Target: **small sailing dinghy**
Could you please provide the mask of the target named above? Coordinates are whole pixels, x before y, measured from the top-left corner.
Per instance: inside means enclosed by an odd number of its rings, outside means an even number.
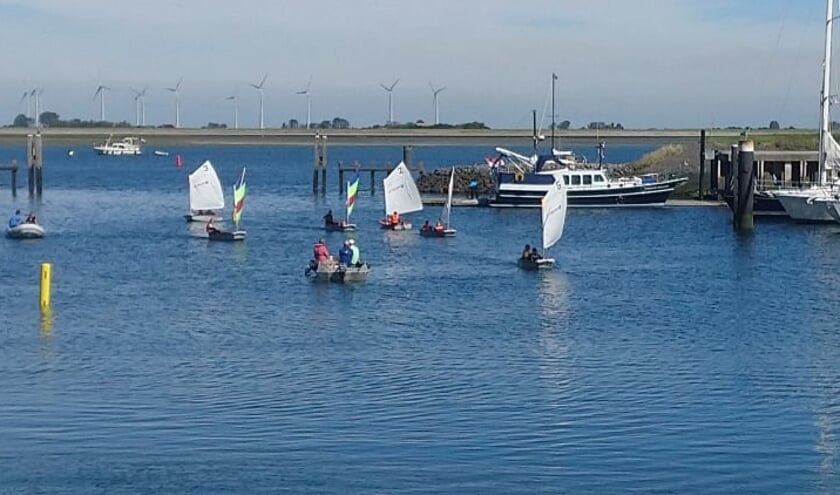
[[[426,225],[420,230],[420,235],[424,237],[453,237],[456,233],[456,229],[452,228],[450,224],[455,168],[453,167],[450,175],[450,179],[448,187],[448,196],[442,212],[442,225],[439,229],[437,226],[433,227]]]
[[[239,224],[244,207],[244,203],[246,190],[245,175],[245,168],[244,166],[239,178],[233,187],[233,192],[234,202],[232,216],[234,227],[234,231],[224,231],[213,229],[208,231],[208,236],[209,240],[218,241],[241,241],[245,239],[246,235],[246,231],[239,229]]]
[[[329,219],[325,218],[325,229],[329,231],[356,231],[357,225],[350,222],[350,218],[355,205],[360,179],[360,174],[357,169],[353,176],[347,185],[346,216],[344,220],[330,222]]]
[[[156,150],[153,152],[155,156],[166,157],[170,156],[169,155],[169,152],[162,150]]]
[[[422,211],[423,207],[418,189],[409,170],[404,163],[400,163],[384,180],[383,185],[385,196],[385,212],[386,218],[380,221],[380,228],[390,230],[410,230],[412,226],[411,222],[399,218],[400,215],[418,211]]]
[[[45,234],[45,230],[42,225],[35,223],[21,223],[13,227],[8,227],[6,233],[9,238],[16,239],[30,239],[43,238]]]
[[[521,269],[533,271],[552,268],[555,263],[554,258],[545,258],[546,251],[559,241],[563,233],[567,211],[567,198],[566,189],[561,180],[557,180],[545,195],[542,200],[541,208],[542,212],[542,238],[543,256],[536,259],[520,257],[518,264]]]
[[[198,222],[219,221],[223,218],[215,212],[224,210],[224,193],[218,176],[211,162],[207,160],[189,176],[189,193],[190,213],[184,216],[187,222]]]

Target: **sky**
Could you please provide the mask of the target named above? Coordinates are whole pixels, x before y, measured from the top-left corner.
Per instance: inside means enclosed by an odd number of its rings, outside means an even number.
[[[814,128],[818,126],[826,0],[352,0],[142,0],[0,0],[0,36],[5,70],[0,71],[0,124],[11,124],[15,116],[26,111],[25,91],[42,87],[41,109],[58,113],[61,118],[100,119],[100,101],[93,96],[100,83],[112,89],[106,92],[106,120],[135,122],[134,90],[147,89],[145,101],[146,124],[175,123],[175,98],[168,90],[180,79],[181,127],[200,127],[212,122],[234,125],[234,103],[225,97],[237,95],[240,127],[259,127],[259,93],[253,88],[265,75],[264,108],[266,127],[279,127],[290,119],[306,121],[306,98],[296,93],[310,84],[313,123],[343,117],[359,128],[384,123],[388,118],[388,94],[379,86],[399,80],[393,91],[394,120],[404,122],[435,120],[431,85],[447,88],[439,94],[440,121],[447,123],[482,122],[494,128],[531,128],[531,109],[537,110],[544,128],[550,120],[551,73],[557,73],[555,117],[579,128],[593,121],[618,122],[628,128],[761,127],[776,119],[783,127]]]

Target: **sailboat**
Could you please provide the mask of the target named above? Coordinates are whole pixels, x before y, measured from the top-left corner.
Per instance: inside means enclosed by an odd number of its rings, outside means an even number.
[[[827,0],[825,41],[822,88],[820,98],[820,142],[819,165],[820,181],[818,185],[803,190],[795,189],[772,191],[773,197],[777,198],[789,216],[794,220],[812,222],[833,222],[832,210],[837,208],[838,180],[830,181],[828,176],[831,172],[840,168],[840,146],[831,134],[830,101],[830,90],[832,35],[834,18],[833,11],[834,0]]]
[[[554,184],[544,196],[541,203],[542,217],[542,238],[543,256],[547,250],[559,241],[563,233],[567,211],[567,199],[566,188],[559,179]],[[524,270],[535,270],[552,268],[556,261],[552,258],[541,257],[537,259],[520,257],[517,264]]]
[[[244,166],[239,178],[233,187],[233,192],[234,202],[232,214],[232,220],[234,224],[234,231],[222,231],[213,229],[208,232],[208,239],[218,241],[240,241],[245,239],[246,235],[246,231],[240,230],[239,225],[244,208],[246,189],[245,176],[246,170]]]
[[[452,228],[450,223],[451,217],[452,199],[454,182],[455,168],[453,167],[451,171],[449,184],[448,185],[448,193],[446,202],[443,208],[441,220],[442,220],[442,227],[438,228],[437,226],[433,227],[426,225],[420,231],[420,235],[426,237],[453,237],[456,233],[456,229]]]
[[[189,176],[189,203],[190,213],[184,216],[187,222],[198,222],[219,221],[223,218],[216,213],[224,208],[224,193],[219,179],[211,162],[207,160]]]
[[[329,231],[355,231],[357,227],[356,224],[350,223],[350,218],[356,202],[360,179],[360,174],[358,170],[356,171],[351,179],[347,184],[346,215],[344,220],[340,220],[337,222],[325,217],[325,229]]]
[[[380,221],[381,228],[391,230],[411,230],[412,223],[401,219],[395,222],[392,214],[396,213],[397,217],[404,214],[418,211],[422,211],[423,207],[418,189],[409,170],[403,161],[382,181],[385,194],[385,212],[386,218]]]

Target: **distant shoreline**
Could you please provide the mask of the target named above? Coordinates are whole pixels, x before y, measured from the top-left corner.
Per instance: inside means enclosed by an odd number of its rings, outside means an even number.
[[[92,146],[103,142],[112,133],[115,139],[127,136],[138,136],[144,139],[146,148],[183,145],[238,145],[295,146],[314,145],[316,132],[327,136],[328,144],[346,146],[472,146],[531,146],[533,141],[531,130],[420,129],[337,129],[315,130],[293,129],[183,129],[161,128],[44,128],[40,131],[46,145]],[[556,147],[592,145],[602,140],[612,144],[644,144],[657,145],[671,143],[699,142],[700,129],[674,130],[558,130],[555,135]],[[35,128],[0,128],[0,145],[26,145],[27,135],[36,133]],[[714,130],[712,134],[718,138],[737,138],[741,132],[736,130]],[[551,135],[543,131],[545,138],[540,147],[547,147]],[[778,135],[780,131],[768,131]]]

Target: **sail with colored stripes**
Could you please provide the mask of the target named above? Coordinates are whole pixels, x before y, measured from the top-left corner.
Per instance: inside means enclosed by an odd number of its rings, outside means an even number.
[[[357,196],[360,180],[360,174],[358,170],[354,174],[351,179],[348,183],[347,192],[346,215],[346,221],[349,222],[350,217],[354,208]]]
[[[245,174],[246,170],[244,166],[239,178],[233,187],[234,202],[232,216],[233,221],[237,228],[243,211],[246,192]]]

